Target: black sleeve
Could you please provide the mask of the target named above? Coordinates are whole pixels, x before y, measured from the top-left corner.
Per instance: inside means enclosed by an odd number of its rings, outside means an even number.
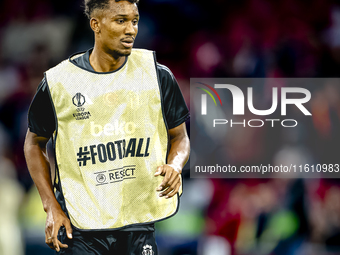
[[[39,85],[39,86],[31,104],[28,113],[28,126],[31,132],[43,137],[47,137],[47,138],[51,137],[55,129],[55,118],[54,109],[51,100],[47,83],[45,77]]]
[[[165,66],[157,63],[157,70],[159,79],[161,86],[161,91],[163,99],[164,111],[165,116],[168,127],[168,130],[178,126],[184,122],[189,118],[189,111],[187,107],[184,99],[177,82],[175,78],[169,69]]]

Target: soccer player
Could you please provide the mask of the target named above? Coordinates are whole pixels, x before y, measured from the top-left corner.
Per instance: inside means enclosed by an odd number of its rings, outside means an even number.
[[[60,254],[158,254],[154,234],[154,223],[174,215],[178,209],[178,201],[182,186],[181,179],[181,171],[189,156],[189,142],[184,121],[190,116],[177,83],[169,69],[157,63],[153,51],[132,49],[138,30],[139,13],[136,0],[85,0],[85,12],[90,20],[90,24],[95,36],[94,47],[85,52],[74,55],[47,71],[31,104],[28,115],[29,125],[24,148],[28,168],[40,194],[44,209],[47,215],[45,231],[45,242]],[[55,177],[52,181],[46,150],[46,145],[51,136],[55,155]]]

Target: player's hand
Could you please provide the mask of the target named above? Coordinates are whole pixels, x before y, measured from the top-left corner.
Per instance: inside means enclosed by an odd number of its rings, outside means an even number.
[[[155,176],[160,176],[158,175],[164,176],[164,178],[162,182],[158,188],[156,190],[162,192],[158,195],[161,197],[165,196],[165,198],[170,198],[177,194],[180,188],[181,184],[181,170],[180,168],[176,168],[176,166],[170,164],[167,164],[157,167],[157,172],[156,170]]]
[[[64,226],[66,230],[67,236],[70,239],[72,239],[72,230],[71,226],[70,221],[63,211],[62,210],[59,205],[58,206],[52,207],[48,210],[47,209],[47,214],[45,230],[45,242],[50,248],[59,252],[61,248],[68,248],[68,245],[66,244],[61,243],[57,238],[59,229],[63,226]]]

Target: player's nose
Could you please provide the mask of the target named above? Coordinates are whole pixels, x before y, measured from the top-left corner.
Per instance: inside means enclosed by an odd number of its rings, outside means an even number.
[[[125,30],[125,34],[134,35],[136,34],[136,27],[132,22],[128,22],[126,27]]]

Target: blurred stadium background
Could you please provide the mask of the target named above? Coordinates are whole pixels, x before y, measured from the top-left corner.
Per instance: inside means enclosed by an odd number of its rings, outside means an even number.
[[[190,77],[340,77],[340,1],[320,0],[217,0],[204,1],[184,0],[141,0],[139,5],[141,18],[135,46],[155,50],[159,62],[168,66],[177,79],[188,105]],[[230,254],[245,255],[269,254],[278,255],[331,255],[340,254],[340,182],[336,179],[189,179],[189,167],[186,167],[184,189],[179,213],[175,217],[157,224],[156,234],[161,255],[226,255]],[[0,222],[0,255],[19,255],[54,254],[44,243],[44,232],[45,216],[39,197],[26,168],[23,152],[23,143],[27,125],[27,110],[44,72],[74,52],[88,50],[93,44],[93,35],[82,9],[82,1],[20,0],[1,0],[0,5]],[[318,96],[312,99],[312,121],[299,132],[286,134],[282,132],[266,133],[248,133],[247,143],[241,143],[237,135],[229,147],[239,161],[255,162],[264,159],[273,163],[277,160],[289,160],[295,157],[307,157],[339,163],[340,121],[340,89],[330,85],[319,91]],[[274,135],[279,135],[281,142],[273,144],[268,140]],[[263,145],[261,150],[248,147],[249,143]]]

